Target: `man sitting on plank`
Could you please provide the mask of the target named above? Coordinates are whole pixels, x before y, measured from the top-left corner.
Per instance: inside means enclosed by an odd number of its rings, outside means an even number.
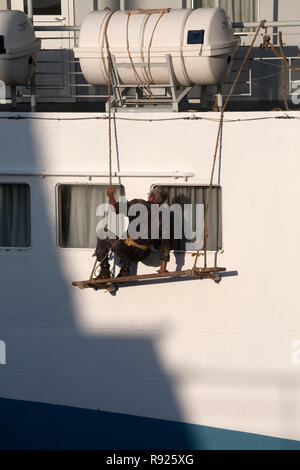
[[[158,227],[152,227],[154,209],[164,204],[168,197],[168,193],[166,189],[162,187],[154,187],[149,194],[147,201],[142,199],[135,199],[127,203],[127,212],[125,215],[121,209],[121,204],[116,201],[114,196],[115,192],[115,188],[110,186],[107,191],[107,195],[109,199],[109,204],[114,207],[116,214],[122,213],[129,218],[129,227],[136,224],[136,229],[140,228],[139,236],[135,237],[130,237],[131,232],[130,229],[126,240],[118,239],[115,234],[106,230],[97,237],[96,255],[101,267],[100,273],[97,279],[106,279],[110,278],[110,268],[108,260],[109,250],[113,251],[120,259],[121,269],[117,277],[129,276],[131,269],[131,263],[141,261],[148,257],[150,253],[150,245],[154,244],[156,248],[160,244],[160,253],[161,265],[159,273],[167,272],[167,264],[169,260],[170,244],[170,239],[166,239],[162,237],[162,224],[161,213],[156,219]],[[146,214],[145,224],[141,227],[137,223],[138,216],[135,212],[139,212],[139,218],[142,211]],[[152,239],[153,229],[158,235],[157,239]]]

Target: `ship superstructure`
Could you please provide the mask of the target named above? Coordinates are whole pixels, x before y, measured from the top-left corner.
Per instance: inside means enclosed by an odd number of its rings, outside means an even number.
[[[300,336],[298,307],[299,171],[299,66],[300,6],[297,1],[171,2],[105,2],[60,0],[46,2],[13,0],[0,3],[1,9],[21,10],[33,17],[34,32],[41,41],[36,73],[29,84],[1,88],[0,121],[1,148],[0,169],[0,274],[1,296],[0,331],[0,382],[1,448],[279,448],[300,448],[299,411],[299,376]],[[90,10],[152,8],[219,8],[226,2],[240,47],[224,85],[193,86],[179,103],[170,89],[158,91],[167,102],[144,106],[136,86],[126,91],[119,103],[116,96],[111,110],[112,166],[109,170],[107,86],[87,83],[73,50],[79,47],[80,25]],[[126,199],[144,198],[155,184],[168,187],[171,200],[205,204],[210,186],[211,169],[222,107],[262,18],[266,20],[242,73],[224,117],[213,182],[207,258],[208,266],[226,266],[219,279],[144,279],[110,292],[74,289],[72,281],[90,277],[96,240],[97,206],[105,200],[110,177]],[[191,267],[198,247],[187,250],[185,240],[179,240],[172,250],[169,271],[182,271]],[[151,274],[159,268],[159,255],[154,250],[150,258],[138,266],[137,274]],[[269,48],[261,48],[267,35],[280,57]],[[286,60],[279,54],[282,37]]]

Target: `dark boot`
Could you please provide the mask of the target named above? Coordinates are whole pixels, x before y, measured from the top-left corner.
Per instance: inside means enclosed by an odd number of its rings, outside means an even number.
[[[105,265],[101,265],[100,273],[99,274],[96,278],[97,279],[109,279],[111,276],[109,264],[103,264]]]
[[[122,266],[124,267],[121,267],[120,271],[117,277],[117,278],[130,276],[131,272],[131,271],[130,267],[126,266]]]

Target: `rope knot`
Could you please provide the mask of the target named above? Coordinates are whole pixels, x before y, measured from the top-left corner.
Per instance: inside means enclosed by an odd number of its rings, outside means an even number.
[[[264,50],[265,49],[269,48],[270,46],[271,37],[268,35],[264,35],[263,37],[263,41],[260,45],[260,48]]]
[[[265,19],[261,21],[260,24],[260,28],[265,28],[265,25],[267,21],[266,19]]]

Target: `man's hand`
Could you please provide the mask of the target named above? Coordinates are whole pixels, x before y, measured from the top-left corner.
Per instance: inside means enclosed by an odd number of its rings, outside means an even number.
[[[111,186],[109,186],[107,190],[107,195],[109,199],[109,203],[110,205],[115,207],[116,203],[115,197],[114,196],[116,189],[115,187]]]
[[[168,273],[167,268],[166,270],[167,262],[168,261],[162,261],[161,264],[161,266],[158,272],[160,274],[164,273]]]
[[[107,194],[108,198],[114,198],[114,193],[115,195],[116,188],[112,186],[108,186],[110,187],[107,190]]]

